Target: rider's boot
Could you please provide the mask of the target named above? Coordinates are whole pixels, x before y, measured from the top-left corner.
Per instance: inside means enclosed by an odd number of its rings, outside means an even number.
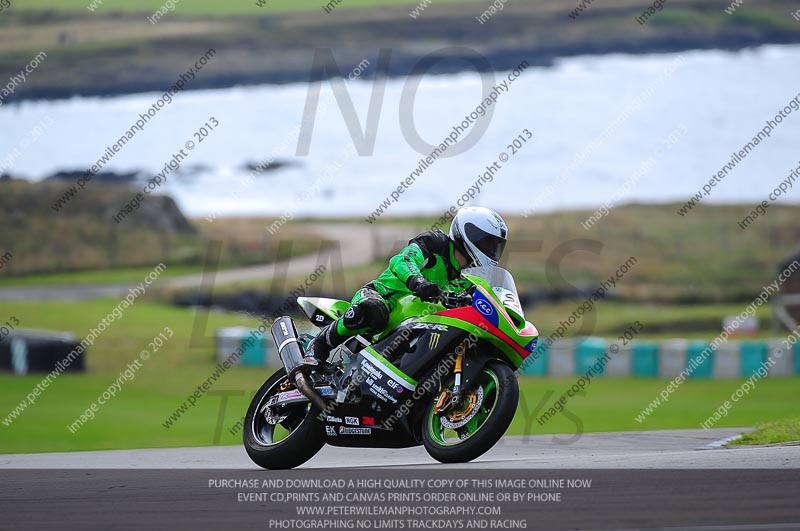
[[[332,350],[346,340],[347,336],[340,335],[337,330],[337,320],[322,329],[318,335],[310,342],[306,350],[304,360],[304,364],[310,366],[315,366],[326,363]]]

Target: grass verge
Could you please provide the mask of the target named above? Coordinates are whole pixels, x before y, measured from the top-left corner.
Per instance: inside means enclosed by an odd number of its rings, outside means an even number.
[[[268,0],[259,2],[255,0],[225,3],[212,0],[194,0],[190,2],[176,3],[175,13],[186,15],[207,15],[224,16],[241,14],[278,13],[315,10],[322,12],[322,7],[328,4],[328,0]],[[119,13],[143,13],[151,15],[166,4],[164,0],[144,0],[134,3],[123,0],[101,0],[94,2],[90,0],[65,0],[58,2],[51,0],[27,0],[18,9],[33,10],[53,10],[63,12],[74,12],[90,14],[94,11],[100,14]],[[334,5],[338,8],[376,8],[394,5],[416,5],[420,0],[346,0]],[[443,3],[451,3],[465,0],[436,0]],[[91,10],[86,6],[93,5],[96,9]],[[469,0],[474,3],[480,0]]]
[[[200,399],[168,429],[163,423],[214,370],[214,329],[219,326],[254,325],[257,321],[238,314],[202,311],[196,325],[196,311],[143,300],[137,302],[109,326],[88,352],[86,374],[62,374],[38,399],[7,426],[2,422],[13,408],[28,394],[44,375],[15,376],[0,374],[0,453],[62,451],[239,444],[241,433],[237,425],[257,387],[271,374],[273,368],[235,367],[224,373]],[[673,396],[641,424],[633,419],[664,387],[667,381],[652,379],[595,379],[584,395],[571,398],[564,411],[541,425],[537,420],[556,399],[574,383],[575,377],[553,379],[522,377],[520,403],[509,435],[576,434],[586,432],[696,428],[742,384],[742,380],[687,380]],[[82,337],[116,306],[114,298],[77,302],[15,302],[12,312],[24,327],[71,331]],[[750,426],[785,418],[800,418],[800,386],[797,379],[767,378],[719,423],[719,427]],[[68,427],[117,379],[119,375],[166,325],[174,331],[174,336],[140,368],[133,379],[124,384],[115,397],[99,408],[95,417],[72,435]]]
[[[53,285],[72,285],[131,283],[138,284],[152,271],[153,267],[144,267],[90,270],[57,273],[24,275],[16,277],[0,277],[0,287],[15,287]],[[163,271],[162,277],[166,278],[202,272],[205,267],[199,265],[172,265]]]
[[[771,444],[800,441],[800,417],[777,420],[760,425],[752,432],[744,434],[741,438],[731,442],[728,446],[757,445]]]
[[[230,370],[190,409],[168,429],[164,422],[212,371],[211,363],[192,363],[169,369],[155,355],[132,380],[86,424],[73,435],[67,427],[116,379],[116,373],[97,373],[61,376],[41,398],[9,426],[0,425],[0,453],[16,453],[241,444],[241,429],[238,424],[252,396],[273,369],[236,367]],[[641,425],[633,418],[665,385],[665,381],[637,379],[597,379],[584,395],[570,399],[565,410],[542,425],[537,420],[560,395],[574,383],[574,378],[547,379],[521,378],[520,404],[508,435],[530,435],[557,434],[558,440],[568,440],[587,432],[627,431],[695,428],[740,385],[740,381],[690,381]],[[769,379],[761,382],[756,390],[716,427],[748,426],[800,414],[800,387],[796,379]],[[3,416],[24,397],[39,380],[39,376],[13,377],[0,375],[0,399],[6,410],[0,412]]]

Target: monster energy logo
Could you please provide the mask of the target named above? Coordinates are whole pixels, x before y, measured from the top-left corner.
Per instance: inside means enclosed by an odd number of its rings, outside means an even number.
[[[441,334],[437,333],[432,333],[429,340],[429,349],[434,350],[438,345]]]

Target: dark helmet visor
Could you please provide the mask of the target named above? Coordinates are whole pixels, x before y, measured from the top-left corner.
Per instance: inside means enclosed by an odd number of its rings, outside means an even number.
[[[474,244],[483,253],[493,260],[499,261],[503,253],[507,240],[498,236],[485,232],[474,224],[468,223],[465,228],[466,238]]]
[[[476,243],[476,247],[493,260],[499,261],[507,242],[506,240],[492,235],[484,238]]]

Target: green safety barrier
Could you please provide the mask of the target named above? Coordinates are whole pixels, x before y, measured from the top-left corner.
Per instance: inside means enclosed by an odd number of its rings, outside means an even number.
[[[243,339],[242,343],[245,349],[240,360],[241,365],[248,366],[265,366],[267,362],[266,348],[265,341],[263,336],[259,336],[249,345],[246,344]]]
[[[549,353],[549,348],[545,342],[541,341],[534,350],[533,352],[523,365],[520,373],[525,375],[540,376],[547,376],[549,367],[548,363]],[[535,356],[537,356],[534,362],[527,361],[527,360]]]
[[[690,373],[690,378],[711,378],[713,375],[713,366],[714,352],[709,353],[701,362],[701,353],[710,345],[702,341],[690,341],[686,355],[686,366],[689,370],[691,360],[695,360],[699,363]]]
[[[659,347],[657,343],[651,342],[633,342],[631,350],[631,375],[639,377],[657,377],[659,369]]]
[[[796,374],[800,375],[800,343],[796,343],[794,350],[795,358],[795,370]]]
[[[575,374],[581,374],[586,373],[589,369],[596,365],[607,351],[608,343],[603,339],[590,337],[580,340],[577,344],[575,352]],[[605,372],[607,362],[602,365],[599,375]]]
[[[756,373],[762,365],[767,360],[768,352],[768,348],[766,342],[746,342],[741,344],[740,357],[740,375],[746,379]]]

